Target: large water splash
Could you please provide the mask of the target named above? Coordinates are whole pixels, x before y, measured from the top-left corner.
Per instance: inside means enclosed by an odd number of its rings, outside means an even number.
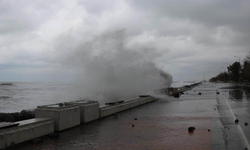
[[[77,76],[74,80],[78,87],[70,92],[77,96],[82,98],[103,101],[109,100],[110,101],[114,100],[127,99],[136,97],[140,94],[148,94],[157,89],[170,86],[172,82],[172,78],[170,74],[166,73],[157,67],[154,61],[164,55],[155,49],[153,45],[144,44],[144,45],[133,42],[130,41],[126,35],[125,30],[117,30],[119,31],[108,32],[95,37],[88,41],[80,44],[72,49],[64,51],[66,54],[64,58],[64,62],[67,62],[67,66],[75,68]]]

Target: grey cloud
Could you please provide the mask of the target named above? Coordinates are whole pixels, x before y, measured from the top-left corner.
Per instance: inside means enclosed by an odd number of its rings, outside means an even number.
[[[112,9],[114,9],[115,6],[114,6],[116,3],[115,4],[113,0],[106,0],[102,2],[101,2],[98,0],[90,0],[92,1],[86,0],[78,0],[78,4],[79,4],[85,7],[88,13],[95,15],[101,15],[103,12],[108,11]]]
[[[244,40],[249,38],[250,28],[250,1],[240,0],[241,1],[227,0],[223,0],[219,1],[215,0],[209,1],[198,0],[184,1],[178,0],[174,1],[166,0],[160,0],[156,2],[149,0],[136,0],[138,1],[128,0],[134,8],[139,10],[152,16],[159,19],[162,18],[170,18],[174,20],[179,20],[184,21],[182,20],[190,21],[194,25],[202,26],[207,29],[201,31],[204,35],[197,37],[197,35],[193,35],[199,44],[199,42],[203,43],[209,42],[206,44],[214,44],[218,43],[214,39],[210,37],[209,32],[215,32],[216,29],[220,27],[226,27],[240,33],[243,37],[242,36],[239,41],[237,38],[234,42],[237,41],[241,44],[246,44],[250,43]],[[190,34],[191,35],[195,33],[193,29]],[[201,32],[198,28],[196,32]],[[243,34],[247,33],[247,35]],[[182,33],[185,34],[185,32]]]
[[[155,1],[151,0],[121,0],[117,1],[109,0],[102,1],[96,0],[77,0],[73,1],[61,0],[24,0],[20,1],[14,0],[0,0],[0,64],[26,63],[36,63],[48,61],[48,65],[63,65],[60,60],[53,51],[60,54],[62,50],[72,49],[76,49],[78,45],[95,35],[111,30],[111,31],[123,28],[127,29],[128,38],[143,45],[154,43],[155,49],[169,49],[166,59],[159,63],[168,71],[173,72],[173,75],[178,77],[180,72],[190,72],[185,78],[194,78],[198,74],[206,73],[210,75],[214,73],[213,69],[209,64],[214,66],[235,61],[234,55],[238,55],[243,59],[250,49],[250,1],[244,0],[235,1],[233,0],[191,0],[187,1],[183,0],[159,0]],[[203,65],[208,69],[200,69],[191,74],[190,68],[198,68]]]

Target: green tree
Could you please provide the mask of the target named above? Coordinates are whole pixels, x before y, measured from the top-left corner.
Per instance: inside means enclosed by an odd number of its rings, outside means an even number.
[[[213,77],[208,81],[212,82],[223,81],[228,81],[229,79],[229,74],[226,72],[224,72],[219,74],[215,77]]]
[[[244,60],[246,61],[244,62],[250,63],[250,52],[249,52]]]
[[[245,61],[243,66],[242,75],[244,79],[244,80],[249,82],[250,80],[250,64],[249,63]]]
[[[239,76],[240,77],[241,76],[242,77],[241,73],[242,71],[242,67],[239,62],[236,62],[231,65],[227,67],[229,72],[230,72],[230,76],[231,80],[233,80],[235,82],[239,81],[240,82]]]

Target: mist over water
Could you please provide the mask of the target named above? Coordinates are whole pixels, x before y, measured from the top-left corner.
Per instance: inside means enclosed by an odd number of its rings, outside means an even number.
[[[165,52],[157,50],[152,43],[148,43],[140,44],[128,38],[125,30],[118,30],[104,33],[96,36],[84,42],[80,42],[73,46],[65,48],[60,48],[60,59],[65,66],[75,71],[74,82],[77,88],[73,89],[67,94],[70,99],[82,98],[85,99],[97,100],[100,102],[134,98],[138,97],[139,94],[152,94],[152,91],[165,87],[169,87],[172,83],[172,79],[171,75],[158,68],[154,62],[163,56]],[[68,41],[61,40],[62,45],[67,45]]]

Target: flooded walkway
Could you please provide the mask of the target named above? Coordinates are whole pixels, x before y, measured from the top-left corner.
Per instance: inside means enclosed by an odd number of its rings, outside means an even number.
[[[148,104],[126,111],[86,124],[61,132],[59,138],[52,139],[47,137],[41,143],[37,144],[24,143],[13,148],[23,150],[31,149],[40,150],[57,149],[72,150],[95,149],[172,149],[203,149],[214,149],[218,150],[229,149],[244,149],[247,145],[250,133],[250,125],[245,126],[246,122],[250,123],[249,106],[249,101],[246,95],[241,97],[241,102],[235,101],[235,95],[230,95],[229,92],[235,89],[226,88],[232,85],[226,84],[204,83],[186,92],[178,98],[163,98],[155,102]],[[196,127],[192,133],[188,132],[188,127]],[[235,124],[235,117],[239,119],[239,123]],[[216,94],[217,90],[221,94]]]

